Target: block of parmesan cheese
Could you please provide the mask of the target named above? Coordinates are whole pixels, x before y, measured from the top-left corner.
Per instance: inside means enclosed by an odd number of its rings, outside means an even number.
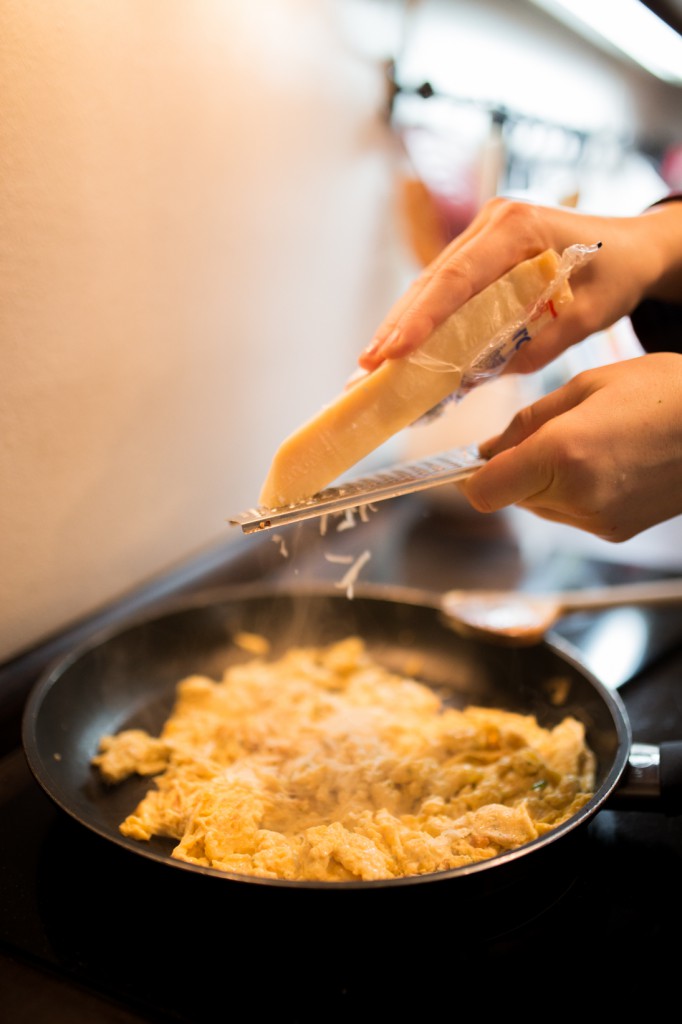
[[[419,348],[418,353],[387,361],[352,385],[284,440],[276,453],[259,496],[261,506],[273,509],[303,501],[326,487],[403,428],[409,426],[459,389],[463,374],[472,362],[507,325],[523,324],[529,338],[533,336],[573,298],[567,278],[556,278],[560,257],[554,250],[548,250],[519,264],[468,301],[433,332]],[[549,299],[531,321],[525,317],[556,279],[559,283]]]

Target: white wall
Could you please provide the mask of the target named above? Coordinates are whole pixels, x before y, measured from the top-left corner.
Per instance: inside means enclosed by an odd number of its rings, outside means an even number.
[[[75,0],[1,1],[0,6],[0,62],[2,195],[0,204],[0,660],[7,657],[207,545],[228,539],[227,516],[254,504],[275,448],[289,430],[337,391],[396,289],[386,252],[388,161],[377,111],[384,97],[378,68],[354,56],[336,22],[334,5],[320,0]]]
[[[356,364],[357,354],[414,268],[392,216],[392,152],[378,114],[385,98],[377,59],[394,54],[401,44],[404,12],[432,6],[385,0],[39,0],[0,0],[0,661],[9,657],[187,557],[232,537],[226,517],[254,503],[272,455],[284,435],[334,394]],[[508,65],[513,70],[515,49],[531,30],[548,33],[549,20],[523,4],[442,2],[433,4],[469,32],[476,17],[482,49],[496,27],[509,42]],[[617,113],[659,110],[650,81],[629,72]],[[368,45],[370,20],[381,22],[379,46]],[[586,74],[572,41],[568,64]],[[523,73],[537,74],[529,57]],[[453,44],[453,68],[461,58]]]

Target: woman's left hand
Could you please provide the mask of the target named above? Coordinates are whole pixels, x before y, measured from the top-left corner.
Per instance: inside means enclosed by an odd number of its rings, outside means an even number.
[[[491,461],[457,486],[477,511],[492,512],[516,504],[546,519],[564,523],[613,542],[621,542],[654,525],[682,513],[682,354],[659,352],[586,371],[519,412],[502,433],[479,446],[482,455]]]

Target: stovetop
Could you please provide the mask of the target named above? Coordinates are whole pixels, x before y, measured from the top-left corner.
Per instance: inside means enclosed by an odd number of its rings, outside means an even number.
[[[339,567],[324,554],[372,550],[364,580],[439,592],[453,586],[531,586],[539,571],[548,589],[653,578],[660,573],[554,554],[546,565],[529,569],[503,519],[445,515],[416,496],[387,503],[363,529],[323,537],[314,523],[290,527],[283,538],[266,535],[242,539],[139,592],[0,669],[0,694],[10,695],[3,709],[3,755],[0,771],[0,1021],[61,1024],[159,1022],[186,1024],[251,1017],[291,1022],[334,1019],[408,1018],[414,1011],[451,1020],[474,1009],[483,1020],[510,1012],[543,1013],[553,1007],[586,1006],[599,994],[610,1012],[641,992],[650,1011],[664,1008],[676,993],[682,942],[682,817],[651,810],[601,810],[571,843],[556,843],[554,856],[530,866],[501,890],[484,892],[457,885],[417,885],[379,890],[375,895],[244,885],[159,865],[102,839],[56,808],[32,777],[20,745],[20,706],[44,667],[103,624],[124,623],[140,611],[162,611],[169,599],[217,585],[263,580],[289,587],[308,580],[338,580]],[[679,611],[668,608],[646,613],[629,610],[629,637],[639,634],[625,663],[608,615],[570,616],[556,631],[618,685],[636,741],[655,743],[682,737],[682,649]]]

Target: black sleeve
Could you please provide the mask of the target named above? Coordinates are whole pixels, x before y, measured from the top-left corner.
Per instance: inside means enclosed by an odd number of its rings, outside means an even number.
[[[671,351],[682,352],[682,294],[679,303],[668,302],[646,299],[629,315],[634,330],[643,348],[648,352]],[[682,200],[682,194],[676,193],[663,198],[660,202],[677,201]]]
[[[629,315],[634,330],[643,348],[649,353],[665,351],[682,352],[682,304],[677,304],[652,300],[645,300]]]

